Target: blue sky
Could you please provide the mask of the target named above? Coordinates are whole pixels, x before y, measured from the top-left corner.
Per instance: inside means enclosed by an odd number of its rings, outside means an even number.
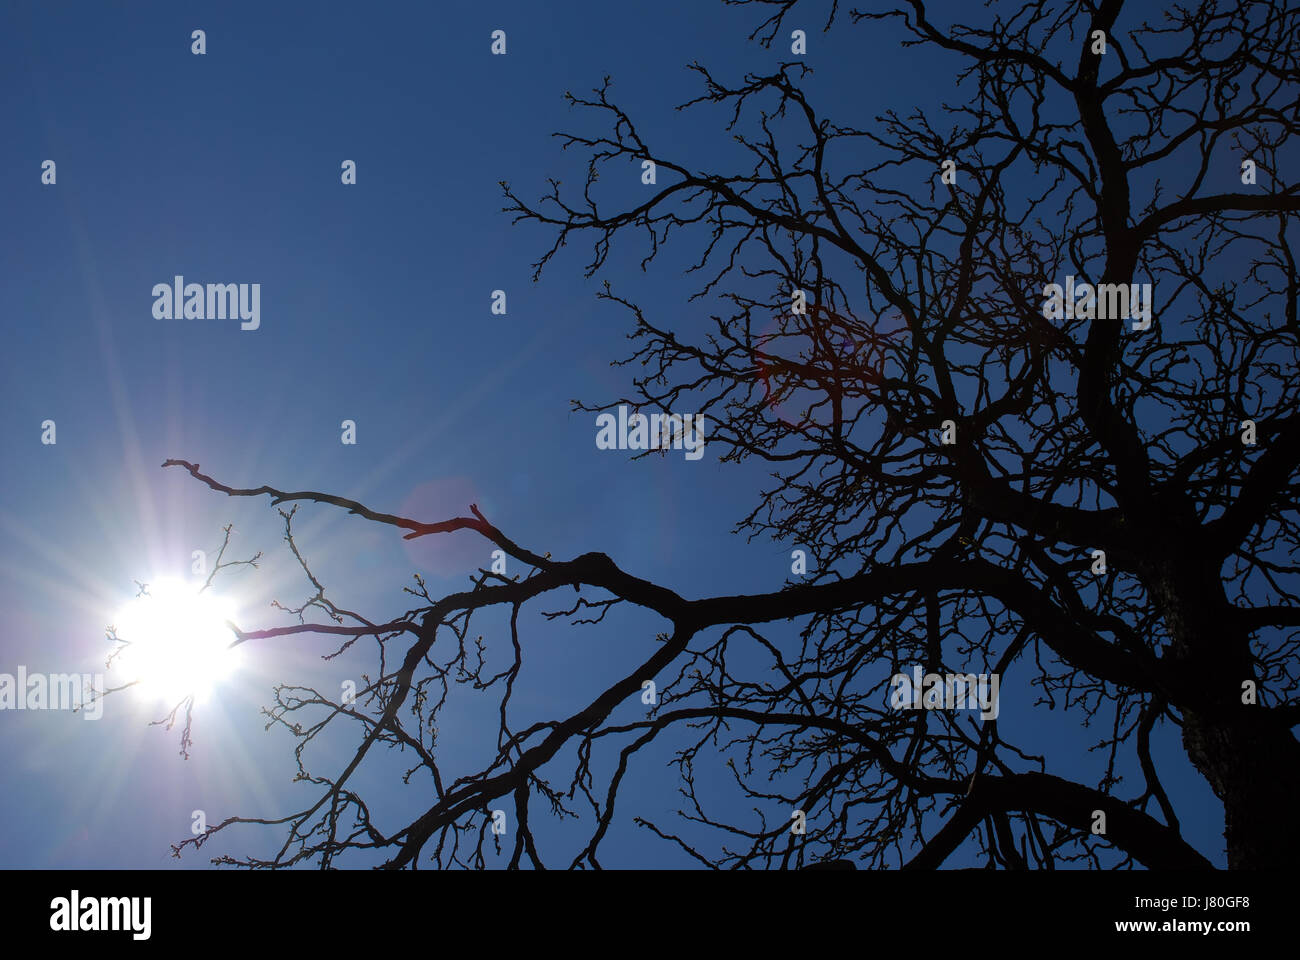
[[[298,604],[311,593],[281,541],[281,521],[266,500],[226,500],[161,462],[186,458],[229,485],[323,490],[431,521],[464,512],[471,501],[518,543],[560,556],[603,550],[632,572],[692,596],[777,589],[789,571],[789,547],[734,537],[730,527],[753,506],[763,469],[675,456],[637,461],[596,449],[594,415],[571,413],[570,398],[599,403],[627,392],[627,314],[594,298],[601,283],[694,331],[712,306],[686,300],[699,284],[680,275],[694,248],[672,250],[643,274],[637,245],[623,246],[595,278],[583,279],[586,245],[566,250],[537,284],[530,268],[552,238],[503,214],[500,179],[532,199],[551,175],[580,182],[579,157],[561,154],[552,131],[595,128],[561,97],[591,90],[606,73],[650,140],[701,166],[735,157],[718,113],[672,110],[699,90],[685,64],[698,59],[729,79],[784,58],[748,40],[754,13],[694,0],[647,5],[596,2],[337,5],[107,3],[52,6],[18,2],[1,7],[0,270],[5,348],[0,354],[4,455],[0,462],[0,603],[7,612],[0,670],[98,671],[108,648],[103,629],[144,579],[188,577],[192,550],[216,551],[224,523],[234,523],[233,557],[265,551],[262,570],[234,570],[214,587],[238,601],[246,628],[277,624],[269,599]],[[208,854],[262,850],[279,838],[245,829],[175,861],[168,845],[188,836],[192,814],[278,816],[304,800],[292,777],[291,738],[262,728],[274,681],[337,680],[369,662],[322,664],[328,643],[304,638],[247,651],[242,669],[199,714],[191,759],[178,756],[176,733],[145,725],[158,711],[110,700],[100,722],[58,712],[1,713],[0,867],[206,866]],[[412,605],[399,589],[420,569],[436,590],[462,589],[488,555],[471,534],[409,546],[388,530],[323,507],[303,507],[295,521],[300,546],[338,604],[384,617]],[[828,36],[808,17],[812,87],[825,111],[863,125],[886,108],[930,107],[952,93],[948,71],[928,69],[881,27],[845,27]],[[595,632],[534,625],[539,675],[520,700],[524,709],[576,708],[629,660],[618,644],[646,645],[663,625],[631,615]],[[602,860],[608,866],[689,866],[683,854],[629,824],[634,813],[671,826],[677,786],[664,748],[642,753]],[[246,333],[232,320],[155,320],[150,289],[180,273],[190,282],[260,282],[261,328]],[[1222,809],[1176,748],[1164,774],[1189,839],[1220,864]],[[1081,752],[1095,733],[1050,725],[1036,734],[1055,771],[1093,782],[1103,758]],[[448,756],[466,758],[492,722],[491,705],[468,706],[442,728]],[[397,783],[398,760],[377,762],[370,783],[397,811],[423,809],[427,796]],[[507,31],[508,55],[489,55],[491,30]],[[489,314],[492,290],[507,291],[508,314]],[[317,754],[321,765],[344,758],[348,740]],[[343,419],[357,422],[357,445],[338,442]],[[57,184],[41,185],[40,163],[56,160]],[[357,185],[340,184],[342,161],[357,162]],[[206,30],[206,55],[190,54],[193,29]],[[40,443],[43,420],[57,422],[57,445]]]

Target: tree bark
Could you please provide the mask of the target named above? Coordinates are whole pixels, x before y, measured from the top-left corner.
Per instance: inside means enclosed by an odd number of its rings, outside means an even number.
[[[1243,703],[1244,681],[1258,681],[1253,669],[1249,633],[1236,622],[1215,562],[1189,543],[1184,545],[1181,558],[1170,563],[1153,579],[1153,593],[1173,638],[1168,658],[1180,675],[1187,697],[1183,705],[1183,744],[1189,758],[1224,804],[1226,849],[1229,869],[1268,869],[1293,867],[1300,857],[1300,827],[1295,808],[1300,795],[1300,746],[1285,720],[1260,703]]]

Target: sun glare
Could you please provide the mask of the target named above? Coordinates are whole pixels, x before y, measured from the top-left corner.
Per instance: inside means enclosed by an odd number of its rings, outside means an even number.
[[[120,668],[127,681],[136,681],[141,694],[175,702],[192,695],[199,701],[210,695],[216,683],[231,672],[237,664],[238,654],[228,646],[235,638],[227,622],[231,618],[228,604],[207,592],[199,593],[197,587],[178,580],[162,580],[148,584],[148,594],[136,597],[120,612],[114,622],[118,638],[126,644],[113,662],[114,670]]]

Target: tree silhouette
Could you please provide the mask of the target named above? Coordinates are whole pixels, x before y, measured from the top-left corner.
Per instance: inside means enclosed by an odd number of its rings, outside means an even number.
[[[589,278],[605,264],[617,237],[647,240],[644,267],[669,243],[699,242],[697,295],[728,305],[701,334],[653,317],[606,285],[602,297],[629,312],[635,345],[629,395],[576,410],[695,409],[710,417],[709,443],[727,461],[765,461],[773,478],[736,530],[808,548],[809,575],[774,592],[687,598],[596,552],[559,560],[516,543],[479,512],[436,522],[397,517],[327,493],[233,488],[184,461],[167,461],[227,495],[332,504],[416,538],[469,529],[529,570],[516,578],[482,569],[466,591],[436,598],[419,581],[411,610],[377,622],[334,606],[294,546],[328,621],[240,633],[241,642],[307,631],[379,639],[387,657],[354,704],[302,687],[278,687],[272,717],[306,742],[342,720],[364,725],[364,742],[340,773],[307,778],[322,788],[315,805],[275,821],[230,818],[176,850],[236,823],[274,823],[289,833],[275,858],[217,860],[264,867],[313,860],[326,867],[350,850],[384,850],[388,867],[485,865],[494,809],[510,808],[509,865],[542,865],[534,840],[536,800],[557,816],[585,804],[594,827],[562,865],[595,866],[625,778],[646,745],[673,742],[692,837],[637,821],[705,864],[727,867],[837,866],[935,868],[967,841],[993,866],[1020,869],[1063,865],[1210,868],[1210,861],[1181,836],[1176,804],[1159,779],[1152,732],[1175,724],[1189,760],[1223,802],[1229,867],[1287,866],[1300,856],[1297,664],[1298,293],[1293,239],[1300,189],[1284,179],[1300,117],[1300,10],[1279,2],[1204,3],[1162,11],[1114,0],[989,6],[982,25],[941,25],[918,0],[875,12],[814,11],[828,29],[895,31],[954,65],[954,104],[938,119],[890,112],[858,127],[823,116],[806,93],[808,68],[796,62],[731,83],[695,63],[703,92],[683,108],[716,110],[749,163],[738,173],[699,171],[646,141],[605,84],[572,102],[598,120],[598,134],[563,134],[562,146],[585,155],[587,180],[575,193],[557,182],[534,204],[504,185],[509,212],[554,234],[537,272],[571,241],[592,240]],[[549,597],[548,615],[597,631],[613,606],[642,607],[660,642],[638,645],[620,678],[569,715],[515,730],[508,708],[528,647],[521,615]],[[500,697],[498,744],[477,771],[447,782],[435,756],[432,721],[458,681]],[[1017,713],[977,723],[970,712],[890,708],[891,677],[917,664],[934,673],[997,674]],[[428,808],[409,823],[381,830],[350,783],[377,744],[404,747],[434,784]],[[1097,729],[1106,773],[1086,784],[1016,743],[1042,711],[1059,711]],[[725,764],[740,789],[778,819],[700,803],[694,772]],[[513,661],[490,673],[469,629],[476,612],[508,612]],[[1101,293],[1054,316],[1044,290],[1069,276]],[[761,0],[760,43],[782,37],[798,0]],[[609,183],[649,159],[659,178],[624,204]],[[652,678],[663,699],[635,723],[609,719]],[[1152,288],[1150,327],[1116,314],[1130,284]],[[805,811],[806,835],[790,831],[790,811]],[[598,752],[614,772],[594,776]]]

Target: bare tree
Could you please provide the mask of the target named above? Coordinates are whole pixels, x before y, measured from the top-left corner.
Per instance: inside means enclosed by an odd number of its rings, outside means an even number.
[[[669,242],[700,241],[698,298],[727,305],[703,332],[649,316],[607,286],[602,296],[629,312],[636,345],[628,396],[577,409],[697,409],[711,418],[710,444],[728,460],[761,459],[773,473],[737,532],[808,546],[811,575],[776,592],[688,599],[597,553],[556,560],[514,542],[478,511],[436,523],[398,517],[322,492],[232,488],[183,461],[169,461],[222,494],[330,504],[417,537],[470,529],[529,569],[516,579],[482,570],[465,592],[434,598],[419,583],[413,608],[379,623],[334,606],[318,583],[312,603],[330,620],[240,633],[241,642],[306,631],[377,640],[381,668],[354,704],[306,688],[280,687],[272,716],[307,743],[341,720],[363,725],[363,744],[307,808],[275,821],[288,835],[275,858],[219,861],[273,867],[312,858],[327,867],[350,849],[385,849],[389,866],[484,865],[493,807],[513,801],[510,865],[542,866],[529,807],[539,797],[555,816],[585,806],[593,829],[563,865],[599,866],[598,852],[637,752],[659,738],[674,738],[691,838],[639,821],[708,866],[771,867],[848,860],[867,867],[936,867],[969,839],[992,866],[1022,869],[1059,864],[1207,868],[1211,862],[1181,836],[1176,801],[1162,786],[1150,741],[1158,725],[1177,725],[1188,758],[1223,802],[1229,867],[1289,866],[1300,855],[1297,669],[1297,486],[1300,446],[1296,369],[1299,283],[1292,249],[1300,189],[1285,179],[1300,116],[1300,11],[1282,2],[1204,2],[1163,11],[1117,0],[989,5],[982,24],[939,24],[920,0],[890,10],[816,12],[829,29],[893,30],[953,65],[956,91],[942,123],[921,113],[830,120],[807,97],[804,65],[729,82],[696,63],[703,92],[683,108],[717,109],[753,164],[735,173],[696,170],[646,141],[605,84],[571,102],[591,112],[599,132],[563,134],[563,147],[586,155],[586,184],[529,202],[504,185],[511,213],[554,232],[538,272],[570,241],[592,239],[591,277],[623,233],[648,240],[644,266]],[[580,629],[597,629],[615,604],[645,608],[648,626],[622,677],[569,715],[515,730],[508,707],[529,646],[520,619],[545,597]],[[1030,713],[977,723],[958,712],[890,709],[890,678],[913,663],[931,672],[997,673],[1003,687],[1037,692]],[[445,781],[432,738],[433,721],[457,681],[500,697],[499,743],[478,771]],[[433,784],[428,809],[407,824],[380,828],[349,782],[375,744],[401,745]],[[1058,710],[1098,727],[1105,772],[1081,783],[1016,743],[1040,712]],[[707,809],[696,797],[694,771],[725,763],[740,789],[777,817]],[[495,673],[470,636],[473,617],[492,608],[508,611],[512,653]],[[660,182],[633,205],[610,201],[600,171],[653,161]],[[611,711],[656,677],[664,699],[639,722],[612,723]],[[1046,289],[1070,275],[1100,295],[1053,315]],[[754,35],[766,44],[782,34],[799,0],[759,0],[769,14]],[[1153,285],[1149,328],[1120,310],[1141,283]],[[596,751],[617,758],[603,782],[592,775]],[[807,835],[791,833],[790,810],[806,812]]]

